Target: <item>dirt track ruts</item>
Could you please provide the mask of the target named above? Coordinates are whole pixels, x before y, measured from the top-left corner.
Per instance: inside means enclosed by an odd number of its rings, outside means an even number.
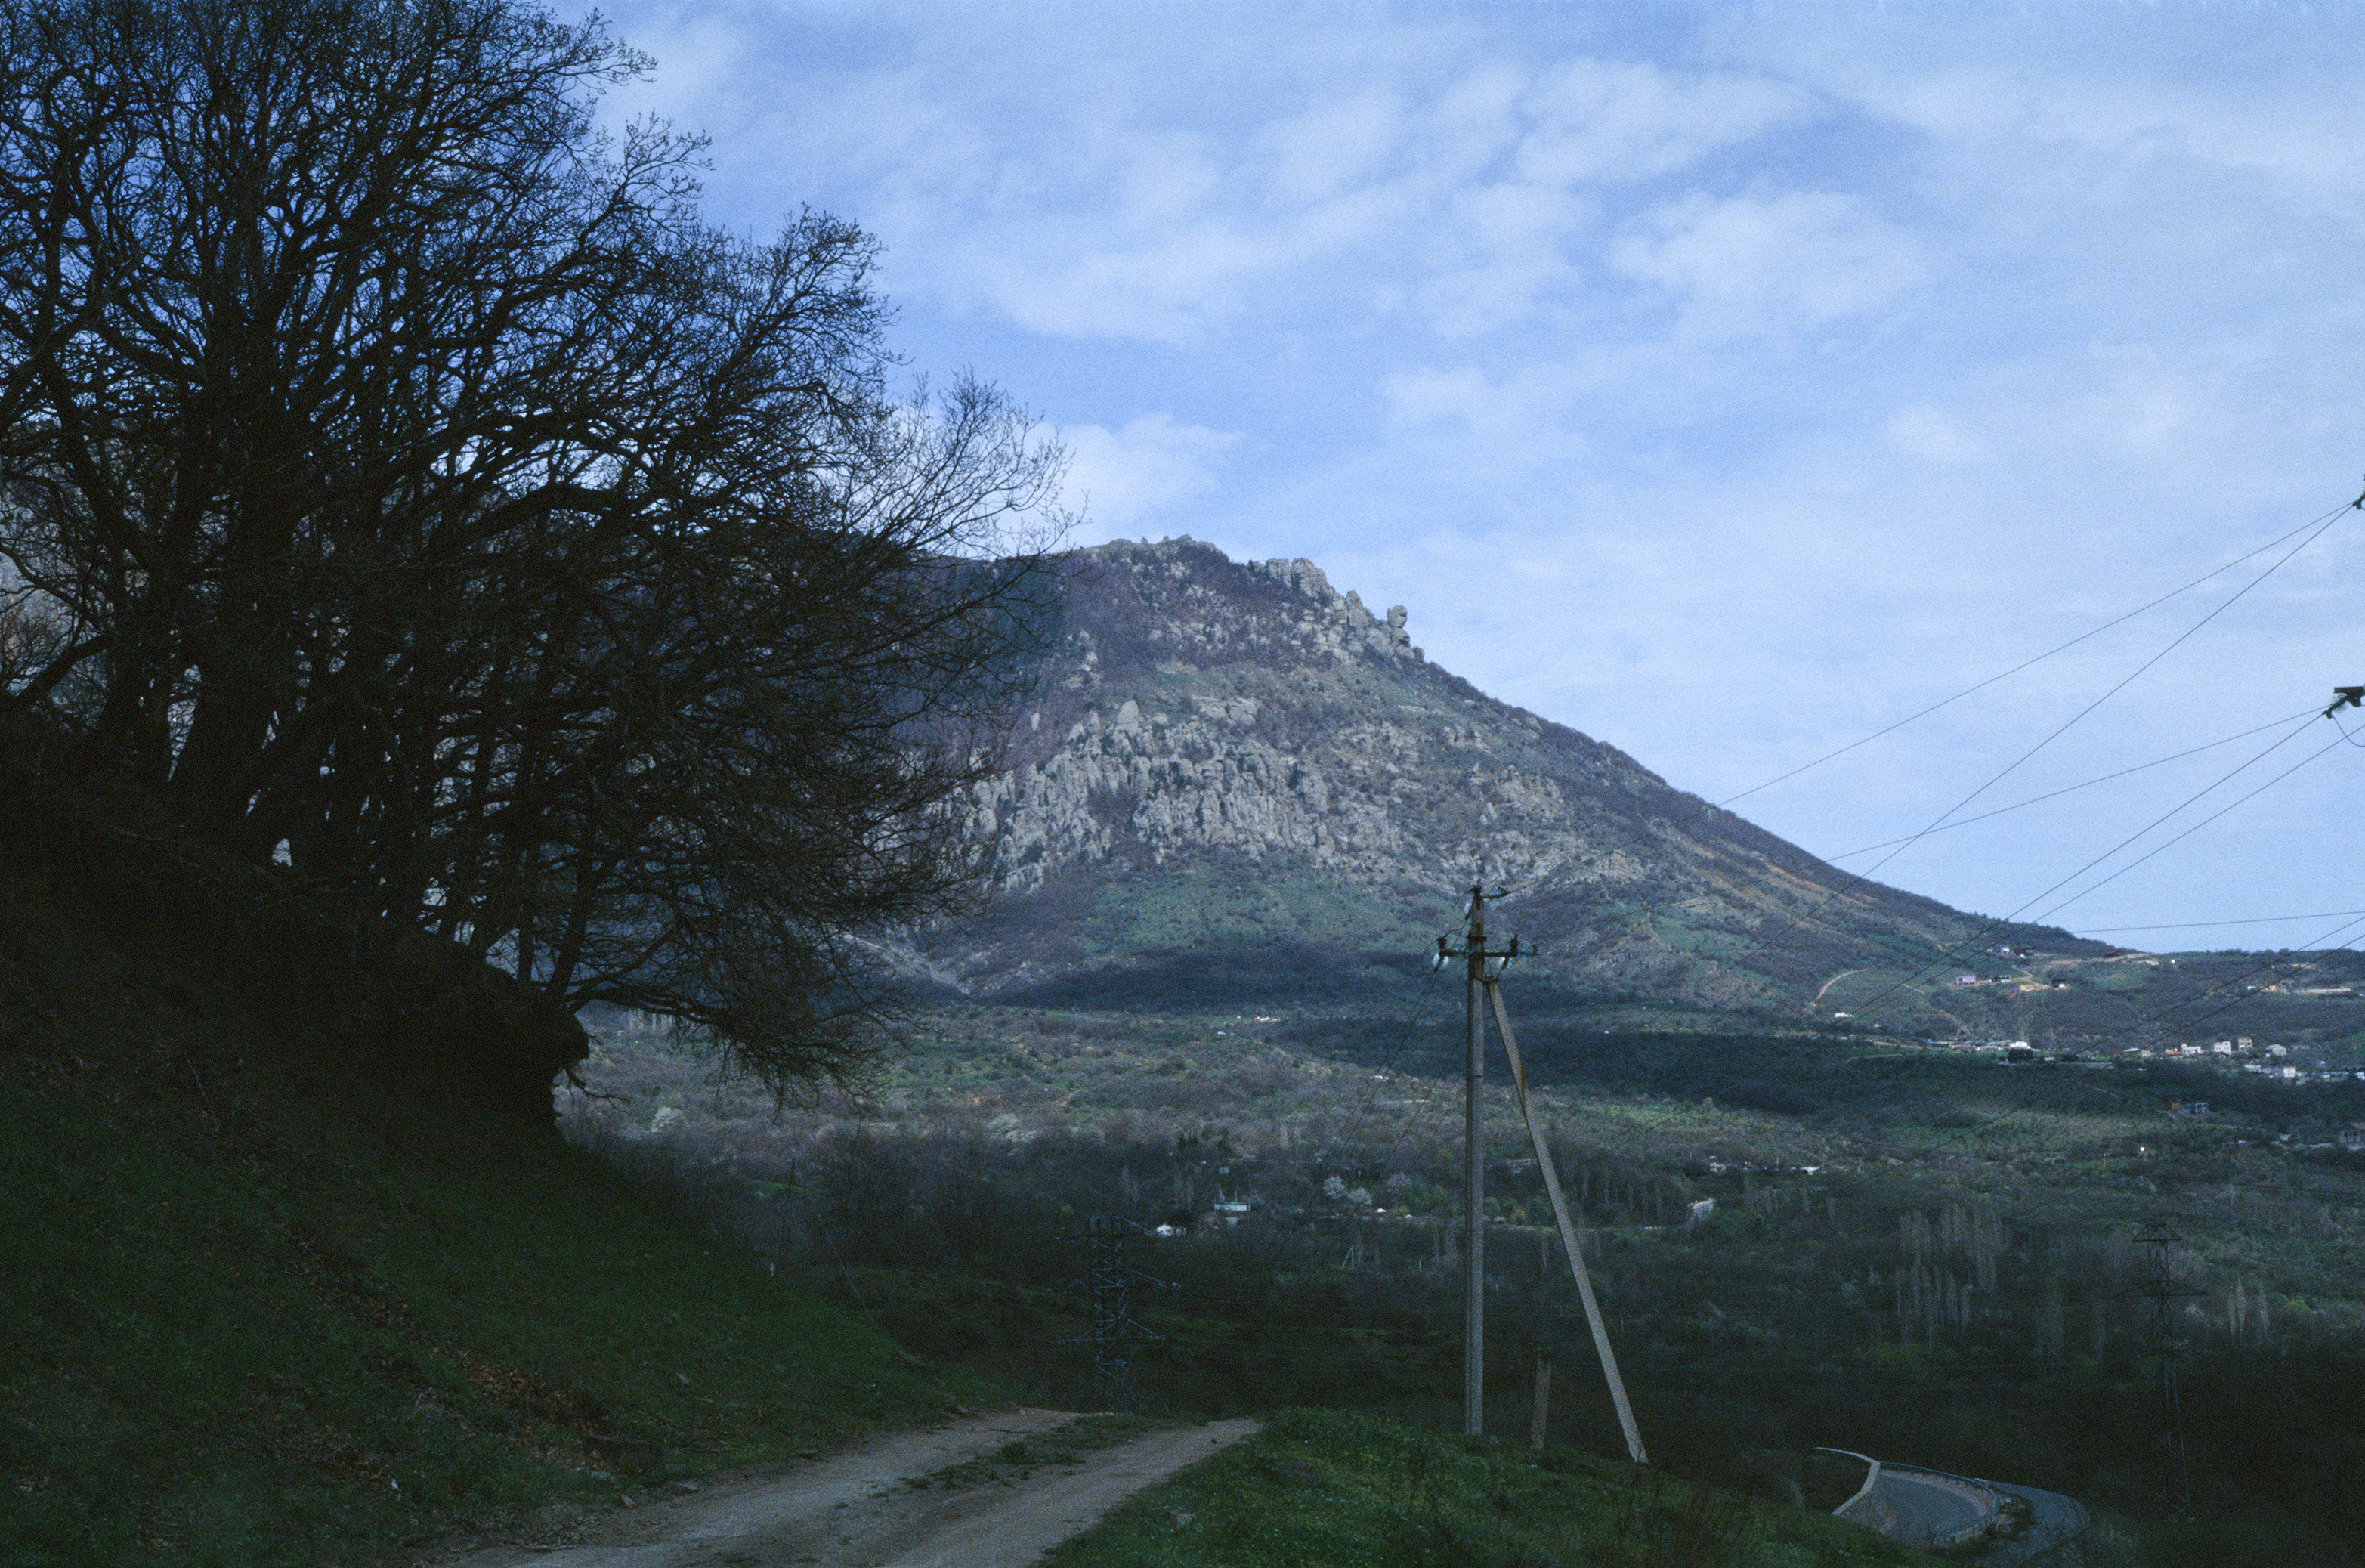
[[[1057,1543],[1082,1531],[1133,1494],[1256,1430],[1261,1423],[1242,1419],[1152,1432],[1130,1442],[1083,1454],[1072,1465],[1039,1466],[1026,1478],[945,1489],[911,1484],[1076,1419],[1071,1413],[1022,1408],[925,1431],[895,1434],[781,1475],[723,1484],[598,1521],[583,1542],[501,1546],[454,1560],[456,1568],[1023,1568]]]

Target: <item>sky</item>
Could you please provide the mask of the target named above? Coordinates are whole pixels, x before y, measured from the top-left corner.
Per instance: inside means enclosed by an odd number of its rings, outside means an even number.
[[[1624,749],[1658,774],[1849,868],[1980,913],[2044,920],[2138,948],[2319,946],[2365,937],[2365,711],[2321,718],[2336,686],[2365,683],[2358,589],[2365,576],[2365,150],[2354,97],[2365,5],[2064,3],[1331,5],[656,3],[608,6],[613,30],[656,62],[602,106],[612,120],[653,114],[710,135],[709,216],[759,239],[806,205],[859,223],[883,244],[877,282],[898,308],[890,340],[913,371],[991,379],[1067,444],[1075,543],[1191,535],[1241,559],[1306,556],[1374,608],[1401,603],[1428,657],[1493,694]]]

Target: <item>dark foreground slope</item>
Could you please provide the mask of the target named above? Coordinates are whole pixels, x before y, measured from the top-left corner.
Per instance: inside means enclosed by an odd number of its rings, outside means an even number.
[[[1597,1568],[1924,1568],[1938,1561],[1813,1509],[1773,1507],[1725,1492],[1558,1446],[1537,1453],[1482,1439],[1457,1439],[1350,1412],[1302,1409],[1283,1413],[1261,1435],[1129,1501],[1102,1527],[1052,1552],[1051,1568],[1355,1568],[1382,1563],[1417,1568],[1522,1568],[1580,1563]]]
[[[1378,618],[1306,561],[1236,564],[1211,547],[1185,540],[1079,551],[1034,702],[1017,717],[1010,767],[975,800],[973,831],[991,854],[1001,895],[983,915],[925,934],[919,966],[940,983],[972,995],[1196,1001],[1270,997],[1362,982],[1369,966],[1413,963],[1477,878],[1508,890],[1502,926],[1542,942],[1546,968],[1584,991],[1720,1009],[1804,1006],[1834,974],[1869,969],[1906,977],[2007,941],[2064,953],[2101,949],[2061,933],[1999,926],[1919,896],[1855,879],[1732,814],[1678,790],[1618,749],[1486,696],[1413,648],[1400,609]]]
[[[482,1083],[420,1070],[476,1049],[502,1058],[498,989],[452,1014],[387,999],[388,976],[350,961],[333,980],[275,991],[236,984],[219,924],[248,918],[182,865],[144,874],[151,905],[135,912],[106,892],[138,867],[79,865],[50,834],[0,841],[0,1564],[366,1565],[446,1559],[455,1544],[562,1540],[681,1479],[802,1455],[872,1428],[934,1425],[959,1402],[992,1399],[986,1374],[936,1371],[843,1308],[775,1281],[769,1269],[699,1231]],[[1429,1467],[1444,1448],[1421,1433],[1354,1425],[1357,1504],[1288,1561],[1345,1567],[1398,1545],[1395,1523],[1363,1504],[1412,1485],[1425,1501],[1409,1520],[1424,1540],[1474,1547],[1436,1561],[1513,1568],[1538,1530],[1577,1526],[1615,1537],[1641,1498],[1638,1565],[1727,1560],[1657,1551],[1700,1494],[1563,1454],[1552,1476],[1499,1457],[1447,1487],[1386,1472],[1407,1454]],[[1719,1540],[1803,1541],[1802,1563],[1902,1560],[1845,1531],[1726,1497],[1691,1508]],[[444,1017],[451,1036],[380,1056],[348,1052],[355,1020]],[[331,926],[275,907],[252,918],[302,950],[271,961],[322,963]],[[1091,1547],[1166,1561],[1156,1517],[1115,1521]],[[1251,1487],[1236,1495],[1267,1523],[1303,1529]],[[1323,1422],[1283,1433],[1289,1465]]]
[[[502,1050],[497,1002],[445,1015],[443,1036],[377,1057],[352,1053],[357,1017],[409,1017],[382,976],[359,968],[281,992],[244,991],[225,978],[218,932],[189,913],[225,918],[219,887],[189,887],[185,866],[152,876],[144,911],[97,895],[113,875],[58,852],[72,834],[29,834],[21,816],[0,847],[0,1564],[370,1562],[456,1526],[555,1528],[570,1510],[606,1508],[667,1480],[832,1443],[868,1427],[925,1422],[982,1385],[965,1376],[942,1379],[846,1312],[777,1284],[754,1264],[703,1238],[548,1129],[549,1069],[541,1069],[542,1126],[479,1081],[420,1068]],[[257,918],[292,942],[308,941],[284,910]]]

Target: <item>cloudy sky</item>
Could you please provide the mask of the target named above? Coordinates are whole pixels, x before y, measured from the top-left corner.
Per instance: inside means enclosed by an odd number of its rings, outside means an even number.
[[[710,213],[757,234],[807,202],[862,223],[881,240],[897,345],[919,370],[981,372],[1063,433],[1085,542],[1189,534],[1241,557],[1308,556],[1375,607],[1402,602],[1428,655],[1491,692],[1624,748],[1678,787],[1723,801],[2100,627],[2104,631],[1834,760],[1734,801],[1734,809],[1839,863],[1980,913],[2041,917],[2146,946],[2311,946],[2365,935],[2365,915],[2158,931],[2153,925],[2365,910],[2365,713],[2316,719],[2335,685],[2361,683],[2365,461],[2365,143],[2354,101],[2365,6],[2264,4],[1252,5],[629,3],[608,13],[657,68],[611,103],[711,133]],[[1871,855],[1853,851],[2195,749],[2196,754]]]

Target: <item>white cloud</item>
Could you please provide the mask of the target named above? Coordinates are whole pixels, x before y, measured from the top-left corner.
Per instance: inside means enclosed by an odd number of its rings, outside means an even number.
[[[1301,206],[1330,198],[1369,181],[1399,151],[1407,132],[1403,106],[1396,95],[1384,86],[1374,86],[1317,106],[1300,115],[1268,124],[1252,138],[1272,203],[1280,207]]]
[[[1575,461],[1586,454],[1588,444],[1572,426],[1571,416],[1577,394],[1567,371],[1559,366],[1533,366],[1507,376],[1492,377],[1479,368],[1466,365],[1453,368],[1426,367],[1402,369],[1388,375],[1382,387],[1393,423],[1405,430],[1433,431],[1436,450],[1449,461],[1487,472]]]
[[[1904,453],[1934,463],[1951,465],[1974,461],[1990,454],[1988,443],[1954,414],[1929,403],[1918,403],[1900,409],[1889,417],[1884,428],[1889,441]]]
[[[1933,270],[1933,261],[1920,239],[1865,210],[1864,203],[1850,196],[1820,191],[1722,197],[1696,192],[1661,207],[1629,229],[1610,248],[1609,263],[1616,271],[1658,287],[1679,309],[1679,336],[1693,342],[1786,335],[1877,309],[1922,284]]]
[[[1086,533],[1104,538],[1115,529],[1139,524],[1179,503],[1215,489],[1222,463],[1241,439],[1239,434],[1178,422],[1163,413],[1135,418],[1115,431],[1093,423],[1064,428],[1059,434],[1071,454],[1065,487],[1065,505],[1083,513]]]
[[[658,106],[734,114],[744,129],[824,151],[824,163],[860,174],[866,204],[852,214],[889,240],[896,280],[1048,335],[1203,345],[1213,332],[1338,297],[1339,275],[1387,279],[1356,297],[1407,303],[1426,328],[1457,338],[1493,332],[1548,312],[1580,282],[1575,257],[1601,215],[1600,194],[1668,177],[1821,109],[1810,96],[1765,76],[1671,72],[1653,63],[1577,58],[1531,64],[1457,36],[1446,49],[1314,47],[1301,35],[1235,84],[1194,77],[1215,63],[1181,55],[1153,85],[1138,63],[1080,50],[1063,78],[1036,92],[963,59],[956,72],[924,31],[896,62],[783,85],[730,74],[739,39],[731,28],[668,18],[651,40],[712,104],[689,103],[668,70]],[[1201,101],[1229,95],[1233,116],[1175,115],[1171,100]]]
[[[2008,73],[1992,69],[1955,70],[1893,79],[1876,89],[1878,101],[1902,122],[1948,139],[2034,144],[2093,154],[2116,164],[2178,162],[2264,174],[2297,187],[2332,187],[2353,193],[2365,182],[2365,158],[2353,136],[2316,96],[2246,91],[2236,101],[2216,87],[2120,82],[2076,69],[2032,73],[2023,64]]]
[[[1646,63],[1584,59],[1562,63],[1543,74],[1524,105],[1530,126],[1517,150],[1515,162],[1525,180],[1555,186],[1602,181],[1633,181],[1669,174],[1691,166],[1709,153],[1752,140],[1778,126],[1809,118],[1814,106],[1798,88],[1768,79],[1735,74],[1687,77]]]

